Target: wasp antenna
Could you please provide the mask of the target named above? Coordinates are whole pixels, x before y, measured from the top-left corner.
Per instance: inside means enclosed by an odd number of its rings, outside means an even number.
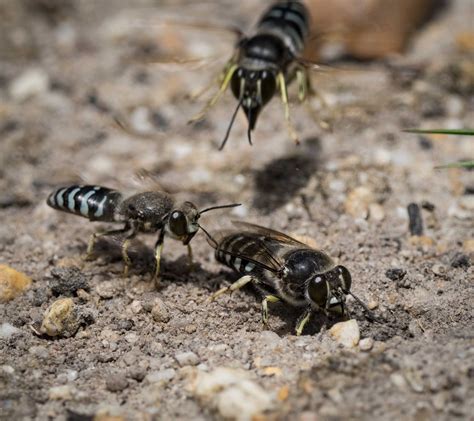
[[[220,152],[223,149],[229,137],[231,129],[233,125],[238,111],[242,104],[242,100],[241,99],[238,103],[236,108],[233,114],[230,122],[228,127],[224,138],[220,147],[219,148]]]
[[[213,243],[216,248],[218,248],[218,244],[216,240],[211,236],[209,232],[205,229],[198,223],[198,227],[203,231],[209,240]]]
[[[239,203],[233,203],[235,204],[219,205],[215,206],[207,208],[206,208],[203,210],[199,211],[199,214],[201,214],[211,210],[219,209],[237,207],[242,205]]]
[[[375,315],[360,298],[359,299],[356,295],[349,291],[349,296],[350,294],[363,309],[364,309],[368,316],[369,320],[374,321],[379,323],[383,323],[383,321],[376,316]]]

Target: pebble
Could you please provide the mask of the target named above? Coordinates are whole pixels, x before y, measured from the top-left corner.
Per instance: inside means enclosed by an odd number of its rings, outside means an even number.
[[[400,268],[390,268],[385,272],[385,276],[391,280],[394,281],[399,281],[403,279],[407,273],[408,272],[404,269]]]
[[[29,277],[22,273],[6,265],[0,265],[0,302],[4,303],[9,301],[15,298],[24,292],[30,286],[32,281]]]
[[[349,214],[355,218],[363,219],[367,219],[369,212],[369,208],[370,204],[374,202],[374,196],[372,192],[369,188],[362,186],[356,188],[349,193],[347,198],[345,202],[345,211]]]
[[[471,264],[469,256],[465,254],[461,253],[457,253],[451,258],[450,263],[451,267],[456,268],[469,268]]]
[[[385,216],[385,212],[383,208],[380,204],[376,203],[371,203],[369,206],[369,219],[376,222],[380,222],[384,220]]]
[[[161,322],[166,323],[170,320],[170,316],[166,306],[164,302],[161,299],[157,298],[154,301],[154,302],[153,306],[151,310],[151,314],[153,318],[156,322]]]
[[[165,383],[170,381],[175,377],[176,373],[175,369],[170,368],[169,369],[165,369],[161,370],[153,371],[147,374],[145,378],[145,381],[151,384],[152,383]]]
[[[97,294],[102,298],[107,299],[113,298],[116,295],[117,291],[116,283],[112,281],[103,281],[97,285],[96,290]]]
[[[29,348],[28,351],[30,354],[40,358],[47,359],[49,356],[49,352],[47,348],[43,346],[33,346]]]
[[[54,295],[59,296],[61,295],[68,296],[75,294],[77,290],[81,289],[85,290],[89,289],[88,283],[86,277],[82,273],[77,267],[70,267],[66,268],[60,267],[51,269],[51,274],[53,278],[49,283],[52,291]]]
[[[369,351],[373,348],[374,342],[375,341],[371,338],[363,338],[365,339],[361,339],[359,343],[359,348],[360,350],[365,352]]]
[[[332,338],[337,342],[345,347],[349,348],[353,348],[357,346],[359,342],[360,337],[360,333],[358,324],[356,320],[352,318],[352,320],[337,323],[329,329],[329,333]]]
[[[445,275],[447,271],[447,267],[442,264],[434,264],[431,269],[434,274],[440,276]]]
[[[199,371],[194,386],[194,393],[203,405],[211,408],[217,411],[222,418],[240,421],[249,421],[256,418],[265,411],[273,409],[275,404],[273,397],[256,383],[250,379],[250,372],[246,371],[222,367],[220,367],[209,373]]]
[[[281,342],[281,338],[275,332],[266,330],[261,332],[258,338],[258,342],[265,346],[267,348],[272,350],[278,346]]]
[[[1,367],[0,365],[0,370],[4,373],[8,375],[12,375],[15,371],[16,370],[12,367],[8,365],[2,365]]]
[[[54,386],[49,389],[48,395],[50,400],[68,400],[72,399],[73,395],[74,395],[75,389],[73,386],[69,385],[63,385],[59,386]]]
[[[379,305],[379,304],[375,299],[374,301],[373,299],[368,302],[367,307],[370,309],[368,310],[373,310],[377,308]]]
[[[71,337],[76,333],[80,325],[74,306],[73,300],[70,298],[65,298],[54,301],[46,311],[40,328],[40,332],[49,336],[55,337],[56,336]]]
[[[0,325],[0,338],[4,339],[8,339],[14,335],[19,333],[22,331],[21,330],[6,322],[5,322]]]
[[[13,100],[20,102],[31,97],[36,96],[45,92],[49,89],[49,78],[46,72],[39,68],[33,68],[24,71],[24,72],[12,81],[9,87],[9,94]]]
[[[127,388],[128,386],[128,381],[125,375],[123,374],[117,373],[113,373],[107,376],[106,385],[107,390],[111,391],[112,392],[119,392]]]
[[[175,358],[181,367],[186,366],[192,365],[193,366],[198,365],[200,361],[198,356],[193,352],[183,352],[175,355]]]

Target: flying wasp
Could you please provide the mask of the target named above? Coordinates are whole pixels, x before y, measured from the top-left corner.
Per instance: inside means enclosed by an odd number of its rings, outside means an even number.
[[[285,118],[291,138],[298,144],[298,137],[290,119],[287,85],[295,78],[298,84],[298,98],[302,103],[312,91],[306,63],[300,56],[302,52],[309,33],[309,13],[304,4],[298,1],[279,1],[269,7],[259,20],[254,35],[247,37],[235,30],[240,37],[237,43],[235,53],[227,64],[221,76],[221,83],[218,91],[207,103],[201,112],[193,118],[191,122],[200,121],[218,101],[221,96],[230,86],[233,94],[238,102],[219,150],[223,149],[228,139],[233,124],[239,109],[242,108],[248,121],[248,141],[252,145],[251,132],[255,129],[257,120],[264,106],[279,92],[284,108]]]
[[[326,314],[337,309],[343,314],[348,313],[345,302],[347,295],[352,295],[355,299],[370,315],[370,311],[363,302],[350,291],[352,280],[349,270],[344,266],[336,264],[326,253],[314,249],[283,233],[264,227],[239,221],[233,221],[237,229],[219,231],[208,238],[208,242],[215,250],[215,256],[218,261],[239,273],[242,277],[230,286],[221,289],[211,296],[211,301],[224,293],[234,291],[251,282],[262,296],[262,321],[266,325],[268,321],[268,304],[282,300],[292,306],[305,308],[296,325],[296,334],[301,335],[312,314],[318,310]]]
[[[178,240],[188,247],[188,256],[192,262],[192,251],[189,243],[199,230],[207,231],[199,223],[199,219],[203,213],[213,210],[238,206],[240,204],[233,204],[210,207],[199,211],[194,204],[188,201],[177,204],[172,196],[164,192],[156,191],[143,192],[127,197],[120,192],[103,186],[87,185],[72,185],[58,189],[49,195],[46,202],[51,208],[87,218],[91,221],[118,223],[125,224],[122,228],[92,234],[88,243],[86,259],[91,258],[96,241],[99,237],[114,235],[124,235],[125,239],[122,245],[122,255],[124,262],[124,275],[127,276],[131,261],[127,251],[131,240],[139,233],[159,233],[154,249],[154,253],[156,262],[154,275],[155,279],[159,276],[161,255],[165,236]]]

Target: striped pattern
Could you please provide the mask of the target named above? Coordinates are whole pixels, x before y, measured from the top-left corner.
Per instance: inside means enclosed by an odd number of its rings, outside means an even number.
[[[269,8],[262,17],[258,25],[258,33],[270,33],[280,38],[295,57],[303,50],[305,41],[309,31],[309,19],[306,7],[300,1],[286,1],[284,2],[278,2]]]
[[[67,187],[61,188],[50,194],[47,200],[47,204],[53,208],[59,210],[85,217],[91,220],[105,221],[114,222],[114,214],[118,205],[122,201],[122,196],[120,192],[105,187],[89,185],[84,186],[80,185],[74,185]]]
[[[243,254],[252,255],[253,249],[258,247],[249,237],[239,234],[233,234],[224,238],[216,250],[215,257],[216,255],[216,260],[241,274],[249,274],[257,267],[254,263],[249,261],[242,257]]]

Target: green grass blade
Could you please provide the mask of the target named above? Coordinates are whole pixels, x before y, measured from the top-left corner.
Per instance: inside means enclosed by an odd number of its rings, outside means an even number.
[[[474,160],[472,161],[463,161],[455,163],[451,163],[439,166],[436,166],[435,169],[457,168],[462,168],[473,169],[474,167]]]
[[[470,136],[474,136],[474,129],[458,129],[460,130],[452,129],[431,129],[433,130],[427,129],[405,129],[407,130],[403,130],[403,132],[421,134],[436,134],[457,135]]]

